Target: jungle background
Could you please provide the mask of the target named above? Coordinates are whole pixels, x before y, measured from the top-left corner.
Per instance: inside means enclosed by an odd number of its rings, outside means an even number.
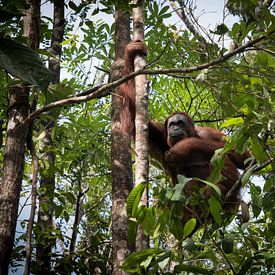
[[[222,130],[228,135],[227,147],[213,158],[216,173],[213,177],[213,182],[219,178],[223,154],[232,148],[242,152],[249,150],[253,156],[253,163],[241,174],[242,197],[249,208],[250,220],[243,223],[241,213],[228,218],[224,216],[219,201],[205,202],[216,222],[191,234],[194,228],[194,219],[184,226],[178,223],[177,207],[185,202],[182,193],[182,184],[173,188],[163,170],[152,161],[148,184],[149,206],[141,210],[137,205],[142,187],[135,188],[127,206],[136,225],[141,224],[146,236],[150,236],[150,248],[135,252],[126,244],[123,267],[113,268],[115,259],[111,252],[118,248],[114,241],[117,223],[112,222],[114,189],[127,197],[130,191],[122,184],[112,188],[111,135],[111,95],[118,83],[107,87],[111,68],[118,54],[118,37],[123,28],[116,28],[115,14],[130,14],[136,3],[124,1],[34,1],[1,0],[0,5],[0,183],[0,274],[125,274],[124,272],[140,274],[275,274],[274,236],[275,232],[274,136],[275,26],[273,1],[240,0],[218,1],[144,1],[145,43],[148,49],[147,64],[149,87],[149,119],[163,121],[171,112],[180,110],[189,113],[198,125],[204,125]],[[124,227],[125,235],[133,239],[134,233]],[[125,30],[133,24],[129,18],[125,23]],[[195,68],[186,72],[183,68]]]

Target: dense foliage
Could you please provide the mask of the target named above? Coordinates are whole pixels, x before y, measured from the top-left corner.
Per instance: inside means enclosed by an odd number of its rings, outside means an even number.
[[[181,223],[182,205],[191,201],[182,195],[185,180],[183,176],[175,187],[171,186],[163,171],[157,164],[151,169],[149,186],[150,202],[147,208],[139,208],[138,203],[144,184],[134,190],[128,200],[127,210],[131,224],[128,237],[134,238],[137,224],[142,224],[142,228],[150,237],[151,248],[129,256],[124,266],[127,272],[145,274],[189,274],[272,274],[275,270],[275,204],[274,159],[274,115],[275,21],[272,9],[266,2],[260,7],[258,1],[229,0],[225,8],[228,18],[211,27],[198,25],[197,16],[201,13],[200,2],[184,1],[188,14],[208,42],[204,45],[199,38],[183,26],[167,1],[147,1],[145,5],[145,42],[148,47],[148,70],[191,67],[209,62],[250,41],[261,36],[269,37],[227,60],[203,70],[186,73],[150,74],[150,95],[149,110],[151,118],[161,120],[173,111],[180,110],[189,113],[198,124],[216,127],[228,133],[228,143],[224,150],[217,153],[213,161],[216,168],[212,183],[218,179],[224,154],[233,147],[240,152],[250,150],[255,160],[251,166],[242,173],[243,198],[249,204],[250,222],[242,223],[241,215],[227,217],[221,211],[221,203],[218,199],[200,200],[198,204],[214,217],[214,223],[198,230],[192,235],[197,220],[191,219],[183,228]],[[50,171],[56,175],[56,186],[54,202],[55,232],[47,232],[56,243],[52,258],[52,267],[55,274],[88,274],[100,269],[104,275],[110,272],[111,237],[110,222],[111,200],[110,144],[110,96],[56,109],[50,115],[58,118],[53,131],[54,149],[56,164]],[[62,69],[62,83],[51,86],[46,90],[48,78],[47,71],[42,65],[50,54],[47,50],[50,37],[51,19],[46,15],[51,7],[42,5],[42,25],[40,57],[23,46],[21,1],[1,1],[0,12],[0,121],[0,156],[2,169],[3,151],[7,125],[7,90],[9,85],[21,79],[39,87],[37,107],[71,96],[107,81],[110,67],[114,60],[114,50],[113,1],[98,1],[68,2],[67,9],[66,38],[63,42]],[[29,209],[29,198],[32,174],[31,157],[27,154],[12,266],[13,271],[24,265],[26,229]],[[33,137],[39,158],[41,175],[46,170],[40,142],[44,134],[42,123],[37,119]],[[74,251],[70,251],[70,245],[77,201],[80,203],[80,219],[77,223],[77,245]],[[33,229],[38,241],[40,232],[38,225]],[[36,271],[35,258],[33,258],[32,272]],[[31,67],[33,74],[25,74]],[[44,113],[40,118],[47,117],[49,113]]]

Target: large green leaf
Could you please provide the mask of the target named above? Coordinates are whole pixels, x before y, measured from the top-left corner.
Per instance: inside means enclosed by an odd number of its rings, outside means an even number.
[[[215,184],[214,184],[211,182],[197,178],[194,178],[194,180],[197,180],[202,182],[209,186],[214,190],[215,190],[215,191],[219,196],[220,198],[221,196],[221,191],[219,187]]]
[[[221,205],[218,200],[214,197],[213,196],[209,198],[208,201],[210,207],[210,211],[215,221],[218,225],[221,225],[222,221],[221,214]]]
[[[183,201],[184,199],[183,192],[184,184],[180,183],[178,183],[174,188],[174,192],[172,198],[171,196],[171,201]]]
[[[244,122],[243,118],[241,117],[237,117],[235,118],[229,118],[224,121],[221,126],[221,128],[225,128],[231,126],[238,125],[238,126],[243,124]]]
[[[190,235],[192,233],[196,226],[196,219],[194,218],[192,218],[188,220],[184,226],[183,232],[184,230],[184,236],[186,237]]]
[[[51,80],[51,74],[49,70],[45,67],[38,54],[31,49],[13,40],[4,38],[0,38],[0,67],[2,68],[12,75],[22,80],[37,86],[43,91],[45,92]]]
[[[159,262],[161,266],[168,262],[164,260],[171,257],[171,253],[172,252],[156,248],[155,249],[151,248],[148,249],[145,249],[141,251],[135,252],[128,256],[125,261],[123,265],[123,268],[126,272],[131,273],[139,274],[143,269],[143,268],[147,269],[149,265],[152,266],[157,265]]]
[[[127,213],[128,217],[136,217],[138,206],[143,193],[146,186],[146,183],[144,182],[138,185],[132,190],[127,199]]]
[[[145,216],[142,222],[142,228],[148,235],[153,234],[155,226],[155,214],[154,207],[149,207],[145,209]]]
[[[266,157],[266,153],[262,144],[259,138],[257,137],[251,137],[251,147],[253,155],[259,163],[263,163],[264,162]]]
[[[136,221],[130,220],[128,222],[128,239],[130,244],[134,245],[135,243],[137,232],[138,227],[138,223]]]
[[[143,222],[146,212],[147,209],[145,205],[140,205],[137,209],[133,210],[135,211],[133,216],[131,217],[129,217],[128,228],[128,239],[130,243],[134,245],[135,243],[137,233],[138,225]],[[134,202],[135,205],[138,205],[139,200]]]

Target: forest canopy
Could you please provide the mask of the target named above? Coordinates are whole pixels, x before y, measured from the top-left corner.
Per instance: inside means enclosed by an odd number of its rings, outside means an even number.
[[[0,6],[0,274],[210,274],[273,274],[275,270],[275,223],[274,132],[275,32],[274,1],[219,0],[149,1],[127,1],[1,0]],[[121,110],[118,90],[136,76],[148,77],[142,83],[148,93],[148,110],[143,111],[145,120],[164,122],[170,113],[180,111],[189,114],[197,126],[205,126],[217,129],[226,134],[226,143],[223,148],[216,150],[211,160],[212,173],[203,183],[213,191],[210,198],[205,199],[201,190],[187,197],[183,191],[188,179],[182,175],[178,175],[178,182],[173,186],[164,168],[151,157],[149,163],[149,176],[133,187],[139,169],[137,139],[123,135],[118,117]],[[221,180],[226,156],[233,150],[241,155],[248,151],[251,155],[234,186],[241,189],[241,202],[238,212],[230,214],[224,212],[218,184]],[[137,37],[138,31],[144,32],[144,42],[147,48],[146,65],[126,76],[122,74],[125,45]],[[183,224],[183,208],[190,205],[204,209],[208,218],[198,227],[198,219],[193,217]],[[140,233],[146,244],[141,250],[134,247],[135,239]],[[138,17],[134,9],[139,9],[143,18],[142,24],[137,24]],[[138,204],[146,192],[145,205]]]

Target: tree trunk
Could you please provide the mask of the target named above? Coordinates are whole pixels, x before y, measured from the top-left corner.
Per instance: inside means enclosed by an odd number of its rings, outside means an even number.
[[[28,129],[28,123],[22,127],[21,124],[27,116],[29,112],[29,88],[22,84],[9,87],[9,107],[6,144],[5,147],[3,177],[0,187],[0,275],[4,274],[8,274],[8,269],[14,240],[17,218],[18,207],[22,182],[24,171],[24,155]],[[29,7],[24,17],[24,34],[28,39],[28,46],[33,49],[38,49],[40,40],[40,0],[28,0]]]
[[[5,144],[3,176],[0,186],[0,275],[8,274],[8,269],[14,240],[16,225],[19,200],[24,169],[24,156],[27,133],[27,126],[23,127],[18,127],[28,115],[29,105],[28,99],[29,93],[28,88],[25,86],[17,84],[9,88],[9,102],[8,121],[6,142]]]
[[[45,128],[45,136],[42,142],[42,148],[46,149],[43,153],[43,159],[46,163],[47,171],[42,173],[40,189],[45,191],[41,194],[39,203],[38,224],[41,231],[39,234],[37,241],[37,260],[39,264],[41,274],[49,274],[51,269],[51,250],[55,243],[54,239],[49,235],[53,230],[53,202],[55,186],[55,176],[53,170],[55,158],[54,153],[49,148],[53,147],[52,132],[55,122],[55,118],[54,114],[52,120],[45,120],[42,122]],[[54,85],[60,82],[60,62],[59,58],[61,54],[61,43],[63,39],[65,23],[64,18],[64,0],[56,0],[54,3],[54,23],[52,35],[50,52],[56,57],[51,57],[49,61],[49,68],[53,75],[52,82]],[[50,101],[46,98],[46,102],[50,104]]]
[[[35,215],[36,208],[37,188],[38,166],[38,160],[35,149],[35,146],[32,139],[33,132],[33,128],[34,120],[30,125],[28,130],[27,139],[27,146],[30,151],[32,157],[33,167],[32,183],[31,196],[31,208],[29,220],[27,228],[26,237],[26,257],[24,275],[28,275],[30,272],[31,259],[32,251],[32,240],[33,226]],[[40,40],[40,12],[41,0],[28,0],[29,8],[26,12],[24,19],[24,36],[28,38],[28,46],[34,50],[36,50],[39,48]],[[34,111],[36,107],[36,93],[34,96],[32,107],[30,108],[30,112]]]
[[[132,170],[131,147],[131,135],[123,135],[121,130],[120,115],[122,101],[114,94],[112,99],[111,146],[112,168],[112,246],[113,268],[113,274],[118,275],[125,274],[120,267],[131,250],[128,240],[128,220],[126,212],[126,200],[132,188]],[[121,69],[119,60],[124,57],[124,50],[127,43],[129,42],[130,38],[129,13],[116,8],[115,17],[115,32],[116,62],[114,65],[113,69],[117,74],[117,70]],[[111,76],[112,80],[117,77],[122,77],[118,74],[115,76]]]
[[[148,100],[147,83],[147,79],[146,75],[140,75],[135,77],[136,97],[136,110],[135,127],[136,131],[135,140],[135,186],[145,181],[148,185],[149,161],[148,152],[149,148],[148,141]],[[139,1],[139,6],[134,8],[133,9],[134,36],[134,40],[144,40],[144,32],[143,1]],[[136,250],[139,251],[143,249],[148,248],[149,244],[149,239],[143,232],[140,226],[137,233],[136,244]],[[143,56],[137,56],[135,59],[135,71],[143,68],[146,64]],[[148,205],[148,188],[146,188],[140,202],[141,205]]]
[[[82,199],[85,193],[82,191],[81,182],[81,176],[79,177],[77,177],[76,182],[77,180],[78,188],[78,194],[77,196],[75,209],[74,222],[72,228],[72,232],[70,245],[69,250],[70,255],[74,256],[72,255],[74,254],[77,241],[78,228],[79,222],[80,224],[81,210],[83,200]]]

